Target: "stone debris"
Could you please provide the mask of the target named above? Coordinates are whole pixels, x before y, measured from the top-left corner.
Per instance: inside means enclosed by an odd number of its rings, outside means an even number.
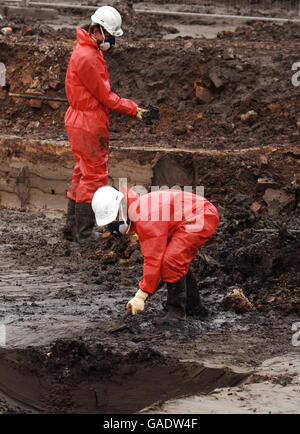
[[[196,81],[194,84],[195,94],[198,101],[202,103],[209,103],[213,101],[214,97],[213,93],[208,89],[203,86],[201,81]]]
[[[245,122],[250,120],[254,120],[258,117],[258,113],[256,111],[252,110],[248,111],[247,113],[243,114],[240,116],[241,120]]]
[[[278,215],[284,208],[290,204],[295,200],[295,196],[291,194],[287,194],[283,189],[279,190],[271,188],[267,188],[263,197],[264,200],[268,206],[268,211],[269,215],[274,216]]]
[[[228,310],[232,310],[236,312],[237,313],[243,313],[251,311],[255,309],[254,305],[252,304],[244,294],[242,289],[240,288],[234,288],[234,289],[228,292],[223,300],[222,304],[225,309]]]
[[[255,213],[260,211],[262,206],[261,204],[256,201],[254,202],[253,202],[250,208],[254,213],[255,211]]]
[[[268,159],[266,155],[259,155],[257,158],[257,164],[260,169],[266,169],[268,166]]]

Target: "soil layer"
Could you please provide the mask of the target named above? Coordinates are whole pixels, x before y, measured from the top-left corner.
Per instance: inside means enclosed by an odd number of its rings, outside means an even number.
[[[0,318],[1,325],[0,380],[0,408],[1,413],[59,412],[122,413],[138,412],[158,402],[158,409],[166,400],[200,394],[209,394],[217,388],[230,388],[246,380],[253,383],[262,381],[252,374],[265,360],[298,351],[295,325],[299,324],[300,295],[300,204],[298,86],[292,67],[299,59],[299,23],[282,24],[250,21],[232,31],[220,31],[215,39],[181,37],[165,40],[168,35],[175,35],[177,22],[161,23],[155,16],[141,17],[133,12],[131,2],[122,2],[126,35],[107,59],[113,90],[123,97],[132,98],[141,106],[156,105],[160,110],[160,121],[152,126],[113,114],[111,118],[111,143],[123,177],[122,155],[130,148],[148,177],[146,185],[204,186],[206,197],[218,208],[221,219],[217,232],[196,256],[192,264],[203,302],[210,312],[206,320],[191,316],[180,326],[158,326],[156,320],[165,313],[166,287],[147,300],[144,314],[126,319],[126,327],[112,334],[109,330],[123,315],[127,301],[136,293],[143,270],[143,259],[137,238],[133,235],[117,238],[102,236],[96,242],[83,246],[63,240],[64,216],[42,210],[28,212],[25,196],[28,192],[26,165],[40,167],[44,164],[57,170],[72,166],[70,152],[58,154],[56,145],[46,146],[43,140],[66,141],[63,119],[68,103],[11,97],[8,93],[33,93],[65,98],[64,79],[68,61],[75,43],[74,27],[55,30],[52,22],[37,26],[34,22],[5,18],[1,25],[13,25],[13,35],[0,35],[0,62],[5,63],[8,88],[0,90],[1,198],[13,191],[20,199],[20,206],[3,200],[0,209]],[[87,21],[88,15],[71,11],[64,18],[61,11],[57,23]],[[294,380],[291,375],[280,376],[270,379],[287,388]],[[54,199],[57,190],[63,195],[64,184],[47,189]],[[50,178],[39,177],[42,191]],[[195,25],[193,19],[183,18],[180,23]],[[139,378],[143,378],[143,387],[139,387]]]

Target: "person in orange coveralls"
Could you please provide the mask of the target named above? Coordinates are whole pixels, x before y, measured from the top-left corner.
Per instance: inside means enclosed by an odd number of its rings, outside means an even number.
[[[167,314],[162,321],[167,323],[186,319],[186,314],[202,316],[208,313],[201,302],[195,278],[190,268],[190,264],[200,248],[210,239],[217,229],[219,222],[219,215],[217,209],[205,198],[190,192],[172,189],[152,192],[140,196],[127,186],[122,186],[119,191],[110,186],[101,187],[95,192],[92,202],[92,206],[98,227],[108,225],[108,229],[113,233],[124,234],[133,231],[137,233],[142,253],[144,257],[143,278],[139,284],[139,288],[135,295],[127,304],[127,309],[131,309],[132,316],[143,311],[145,302],[150,295],[154,294],[158,286],[159,281],[167,282]]]
[[[77,27],[77,43],[74,49],[68,66],[65,83],[66,87],[66,94],[70,105],[65,115],[65,127],[74,157],[76,161],[71,184],[67,192],[68,201],[67,218],[63,236],[70,241],[80,241],[96,239],[98,234],[93,231],[95,221],[91,203],[95,191],[101,186],[108,185],[108,171],[107,167],[109,138],[109,126],[110,110],[129,116],[135,116],[140,120],[142,120],[145,109],[138,107],[136,103],[128,99],[121,98],[111,91],[109,75],[103,53],[108,51],[115,45],[115,38],[124,34],[121,28],[122,20],[120,14],[115,8],[108,6],[101,6],[91,17],[92,22],[88,32],[81,28]]]

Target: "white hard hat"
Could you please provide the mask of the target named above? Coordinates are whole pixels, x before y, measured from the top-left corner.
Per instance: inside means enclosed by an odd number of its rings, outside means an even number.
[[[114,8],[110,6],[103,6],[98,8],[94,14],[91,17],[92,22],[96,24],[101,24],[107,32],[113,36],[117,37],[123,35],[123,31],[121,28],[122,23],[122,19],[120,13]]]
[[[103,186],[98,189],[95,193],[92,200],[92,208],[95,214],[96,222],[98,226],[104,226],[116,220],[119,210],[120,204],[124,196],[121,192],[110,186]]]

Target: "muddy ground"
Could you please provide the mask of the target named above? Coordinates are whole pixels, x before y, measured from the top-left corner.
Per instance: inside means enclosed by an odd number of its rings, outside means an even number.
[[[167,290],[163,288],[148,300],[145,313],[126,320],[126,328],[111,334],[108,329],[121,317],[127,302],[134,294],[142,275],[143,260],[136,237],[130,236],[120,239],[103,237],[93,244],[82,247],[62,239],[64,216],[40,212],[31,213],[4,205],[0,209],[0,323],[5,326],[5,345],[0,352],[0,413],[40,412],[61,413],[123,413],[164,411],[164,403],[171,399],[210,395],[210,401],[192,406],[196,414],[204,407],[209,412],[244,410],[235,403],[218,407],[210,394],[221,387],[227,398],[244,384],[242,400],[251,401],[249,387],[259,388],[252,408],[250,403],[244,412],[297,412],[299,395],[299,371],[261,372],[260,367],[265,361],[281,356],[283,362],[300,353],[291,327],[299,321],[300,297],[300,210],[298,90],[292,83],[292,65],[298,61],[300,24],[248,22],[232,31],[219,32],[215,39],[181,37],[165,40],[166,35],[175,34],[177,21],[164,26],[153,17],[134,16],[134,23],[124,20],[129,36],[120,41],[111,56],[107,58],[113,89],[122,96],[134,99],[140,105],[154,104],[160,107],[161,119],[157,125],[145,125],[112,114],[110,139],[126,146],[200,149],[212,153],[184,158],[171,154],[156,169],[152,183],[165,184],[172,179],[170,168],[181,166],[192,185],[204,185],[206,197],[220,210],[221,222],[215,236],[199,253],[192,264],[202,298],[210,313],[207,319],[189,318],[181,328],[158,327],[154,321],[163,315]],[[48,95],[64,97],[64,76],[75,38],[74,29],[55,30],[50,26],[6,20],[14,29],[12,36],[0,36],[0,61],[6,64],[10,92],[38,92]],[[3,89],[0,110],[1,135],[43,139],[66,140],[63,117],[67,107],[65,103],[41,103],[35,100],[7,97]],[[249,311],[227,301],[226,293],[240,288],[252,306]],[[256,397],[265,391],[267,381],[282,398],[281,404],[272,407],[272,393],[263,403]],[[170,412],[186,412],[186,407],[176,401]],[[229,152],[222,158],[214,156],[214,150]],[[286,401],[285,390],[290,392],[293,405]],[[180,20],[189,25],[200,24],[185,18]],[[140,375],[146,380],[143,388],[139,387]],[[119,391],[128,391],[126,402]],[[245,148],[253,150],[249,155],[242,154]],[[72,24],[79,17],[69,14]]]
[[[33,215],[7,209],[1,209],[1,308],[2,323],[6,325],[6,341],[10,351],[1,351],[1,363],[15,381],[17,373],[19,399],[36,409],[49,412],[129,412],[138,411],[156,402],[213,390],[218,386],[220,371],[198,376],[199,366],[194,362],[238,367],[242,368],[243,379],[265,360],[297,349],[292,346],[292,325],[299,317],[299,263],[294,252],[299,251],[299,238],[242,230],[235,234],[229,234],[222,230],[199,254],[193,264],[203,301],[211,312],[205,321],[190,317],[182,328],[157,327],[155,320],[163,315],[166,292],[164,288],[148,301],[146,312],[141,316],[127,319],[126,328],[114,333],[109,332],[110,328],[121,316],[127,302],[134,293],[142,273],[142,258],[135,238],[130,237],[120,241],[106,238],[84,249],[73,243],[62,241],[61,232],[63,221],[59,218],[51,218],[41,214]],[[245,294],[255,307],[247,313],[225,308],[224,299],[227,292],[235,287],[243,288]],[[144,371],[153,373],[140,395],[138,386],[131,388],[131,400],[118,402],[120,387],[128,388]],[[2,388],[17,398],[16,391],[6,376],[0,379]],[[233,386],[239,383],[240,377],[230,373],[219,386]],[[183,359],[191,360],[192,366],[178,361]],[[85,397],[89,388],[97,390]],[[28,397],[28,383],[33,384],[31,391]],[[117,257],[110,252],[119,252]]]
[[[125,37],[119,40],[114,51],[107,59],[113,90],[123,97],[130,98],[142,105],[154,104],[159,106],[161,113],[161,122],[156,126],[142,126],[133,119],[129,119],[113,114],[111,125],[111,140],[122,139],[126,144],[152,146],[160,143],[172,147],[232,149],[278,143],[288,146],[299,141],[298,110],[298,88],[292,85],[292,65],[297,62],[300,42],[298,24],[284,23],[247,22],[237,28],[235,32],[219,32],[217,38],[210,40],[179,36],[173,40],[164,40],[163,36],[171,32],[168,25],[163,26],[157,23],[157,18],[143,17],[132,12],[134,24],[124,26],[129,29]],[[13,25],[14,33],[10,36],[0,36],[0,60],[7,67],[7,81],[13,93],[37,93],[57,97],[64,97],[64,77],[75,39],[75,28],[55,31],[46,24],[18,23]],[[38,101],[8,97],[2,92],[0,113],[1,131],[22,136],[58,139],[66,139],[63,120],[68,103]],[[73,17],[73,25],[79,22],[89,22],[87,17]],[[193,20],[183,17],[188,26]],[[206,27],[213,27],[217,24],[213,22]],[[134,27],[134,35],[129,31]],[[125,17],[132,17],[129,12]]]

